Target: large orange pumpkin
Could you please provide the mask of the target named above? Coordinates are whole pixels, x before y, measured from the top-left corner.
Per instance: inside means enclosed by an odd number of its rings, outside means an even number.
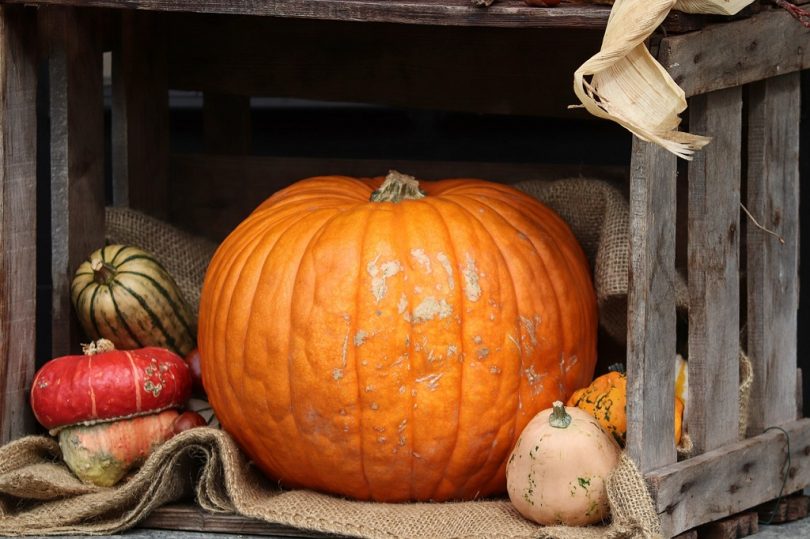
[[[203,383],[219,420],[264,473],[290,487],[304,487],[354,498],[388,501],[470,499],[505,492],[505,462],[522,429],[536,413],[591,381],[595,362],[596,304],[586,258],[566,224],[544,205],[510,187],[479,180],[460,179],[418,183],[413,178],[392,172],[385,181],[326,176],[303,180],[273,195],[251,214],[219,247],[208,269],[201,297],[199,335]]]

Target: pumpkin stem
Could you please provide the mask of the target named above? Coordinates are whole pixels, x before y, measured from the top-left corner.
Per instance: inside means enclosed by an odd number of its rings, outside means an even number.
[[[83,355],[93,355],[101,353],[114,351],[115,349],[114,343],[107,339],[102,338],[94,342],[87,344],[81,344]]]
[[[116,268],[113,266],[104,262],[98,258],[93,258],[91,261],[91,268],[94,273],[94,281],[98,284],[109,284],[116,275]]]
[[[563,404],[561,401],[556,401],[552,404],[553,410],[549,418],[549,422],[552,427],[559,428],[567,428],[570,424],[572,420],[571,416],[567,413]]]
[[[398,203],[404,200],[416,200],[426,197],[425,193],[419,187],[419,182],[415,177],[391,170],[380,188],[371,194],[370,201],[375,202],[389,202]]]

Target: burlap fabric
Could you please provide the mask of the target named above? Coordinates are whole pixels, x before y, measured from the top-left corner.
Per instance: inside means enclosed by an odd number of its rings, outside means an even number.
[[[159,505],[180,499],[193,493],[201,506],[209,511],[234,513],[301,529],[352,536],[387,539],[398,538],[551,538],[570,539],[652,537],[661,536],[658,519],[642,478],[630,459],[625,456],[607,483],[613,519],[610,525],[586,528],[542,527],[523,519],[506,499],[451,503],[386,504],[357,502],[307,491],[283,491],[255,470],[226,433],[217,429],[199,428],[180,434],[159,448],[138,472],[127,481],[113,488],[92,487],[83,484],[71,474],[60,460],[58,444],[48,437],[27,437],[0,448],[0,535],[111,534],[134,526]]]
[[[128,208],[118,207],[107,207],[106,212],[106,241],[111,244],[122,244],[136,246],[154,255],[175,280],[184,298],[188,302],[196,318],[199,306],[201,287],[206,269],[216,247],[214,242],[186,233],[162,221]]]

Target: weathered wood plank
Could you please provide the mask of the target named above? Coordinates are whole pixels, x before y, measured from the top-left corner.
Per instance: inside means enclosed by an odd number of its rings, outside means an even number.
[[[0,6],[0,445],[34,431],[35,422],[27,404],[27,395],[35,370],[36,269],[36,138],[37,36],[35,11],[17,6]]]
[[[783,10],[766,10],[747,19],[710,26],[699,32],[668,37],[662,40],[659,48],[658,59],[688,96],[703,94],[716,90],[737,86],[804,69],[810,67],[810,32]]]
[[[747,208],[760,225],[778,235],[781,239],[760,229],[749,219],[747,223],[747,284],[748,294],[747,325],[747,352],[752,360],[754,372],[749,421],[749,434],[761,432],[763,428],[794,419],[797,409],[795,394],[796,381],[799,239],[799,136],[800,80],[798,72],[751,85],[749,94]]]
[[[121,13],[120,40],[113,52],[112,65],[113,104],[112,112],[113,151],[113,204],[126,205],[165,219],[168,211],[168,188],[167,184],[169,141],[168,78],[165,48],[166,38],[163,18],[152,13],[126,11]]]
[[[810,497],[797,493],[778,500],[769,501],[754,508],[758,513],[760,521],[770,524],[778,524],[806,518],[810,512]]]
[[[702,539],[738,539],[756,534],[759,530],[758,515],[756,512],[744,512],[701,526],[698,531],[698,536]]]
[[[372,103],[418,108],[505,114],[526,114],[574,118],[588,117],[582,110],[568,110],[568,106],[577,102],[572,87],[572,75],[578,66],[599,50],[601,39],[599,33],[556,29],[540,32],[528,29],[468,28],[375,24],[247,17],[183,14],[166,16],[170,83],[170,88],[234,95],[288,97],[334,101]]]
[[[244,534],[292,538],[334,538],[343,537],[338,535],[321,533],[275,524],[231,514],[209,513],[196,506],[180,504],[161,507],[152,512],[139,526],[146,528],[181,530],[188,530],[207,533]]]
[[[104,233],[104,128],[102,82],[102,54],[97,23],[96,12],[71,8],[52,8],[43,14],[51,19],[49,74],[50,78],[51,164],[52,312],[52,355],[58,356],[77,352],[81,334],[71,303],[70,289],[73,273],[89,253],[103,245]]]
[[[203,97],[203,129],[204,145],[206,153],[215,154],[249,154],[251,150],[251,120],[250,97],[246,96],[209,93],[205,93]]]
[[[610,10],[609,6],[585,5],[567,5],[550,8],[528,6],[521,0],[502,0],[486,9],[474,6],[470,0],[276,0],[271,2],[258,0],[128,0],[124,2],[117,0],[3,0],[10,3],[24,3],[43,6],[49,4],[149,10],[272,16],[279,17],[398,23],[449,26],[476,26],[542,28],[580,28],[600,30],[605,28]]]
[[[688,429],[698,454],[738,439],[738,424],[740,301],[739,276],[742,109],[742,90],[738,87],[693,97],[690,103],[690,131],[710,136],[714,140],[689,163],[688,240],[689,329],[688,334],[689,386],[689,413]]]
[[[779,430],[771,430],[759,435],[647,473],[646,478],[652,492],[665,536],[669,537],[702,524],[723,518],[776,498],[785,483],[784,492],[793,492],[803,488],[810,483],[810,419],[802,419],[781,425],[785,433]],[[789,438],[791,468],[787,469],[787,445],[785,432]]]
[[[627,450],[643,473],[676,461],[674,438],[674,395],[676,340],[675,273],[675,241],[677,164],[675,156],[657,146],[634,138],[631,160],[630,191],[630,268],[628,298],[627,372],[628,376],[627,437]]]
[[[549,180],[574,177],[593,177],[621,183],[625,181],[627,170],[623,167],[540,165],[531,163],[451,162],[367,159],[285,158],[248,156],[215,156],[174,154],[171,160],[171,220],[183,229],[219,242],[257,206],[275,191],[303,178],[327,174],[367,177],[386,174],[392,168],[425,179],[437,179],[453,177],[478,177],[500,182],[514,182],[529,179],[542,179]]]

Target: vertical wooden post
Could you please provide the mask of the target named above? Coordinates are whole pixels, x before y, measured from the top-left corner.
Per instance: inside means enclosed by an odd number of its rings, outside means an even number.
[[[747,198],[747,208],[760,225],[774,233],[769,233],[759,228],[749,218],[747,228],[747,252],[748,302],[747,321],[748,353],[753,363],[754,378],[749,409],[748,435],[758,434],[767,427],[795,419],[797,410],[794,390],[796,381],[799,237],[799,149],[800,73],[792,73],[752,84],[749,93],[749,120]]]
[[[104,139],[102,61],[100,34],[94,11],[71,8],[54,8],[46,14],[53,19],[51,26],[49,71],[50,75],[51,155],[51,211],[53,299],[52,338],[52,354],[56,356],[79,352],[77,345],[81,334],[70,300],[70,284],[76,268],[92,251],[104,245]]]
[[[36,136],[37,45],[36,11],[22,6],[2,5],[0,9],[0,313],[0,422],[0,444],[33,432],[35,423],[26,399],[35,370],[36,272]]]
[[[121,13],[120,41],[113,50],[112,67],[113,102],[112,118],[113,154],[113,203],[139,209],[161,218],[167,218],[169,210],[168,184],[169,134],[168,82],[165,26],[162,14],[141,11],[127,10]]]
[[[206,92],[204,96],[203,117],[204,143],[206,153],[219,154],[231,154],[243,155],[251,153],[251,121],[250,96],[229,95]]]
[[[628,402],[627,411],[628,421],[627,450],[642,472],[676,462],[673,425],[676,340],[675,264],[676,187],[677,171],[676,157],[662,148],[634,137],[631,161],[630,210],[630,265],[628,307]]]
[[[712,142],[695,156],[689,167],[688,263],[689,307],[688,357],[689,363],[689,407],[688,430],[698,454],[737,440],[739,419],[739,340],[740,324],[739,261],[742,111],[742,94],[740,86],[694,97],[690,101],[690,131],[712,136]]]

